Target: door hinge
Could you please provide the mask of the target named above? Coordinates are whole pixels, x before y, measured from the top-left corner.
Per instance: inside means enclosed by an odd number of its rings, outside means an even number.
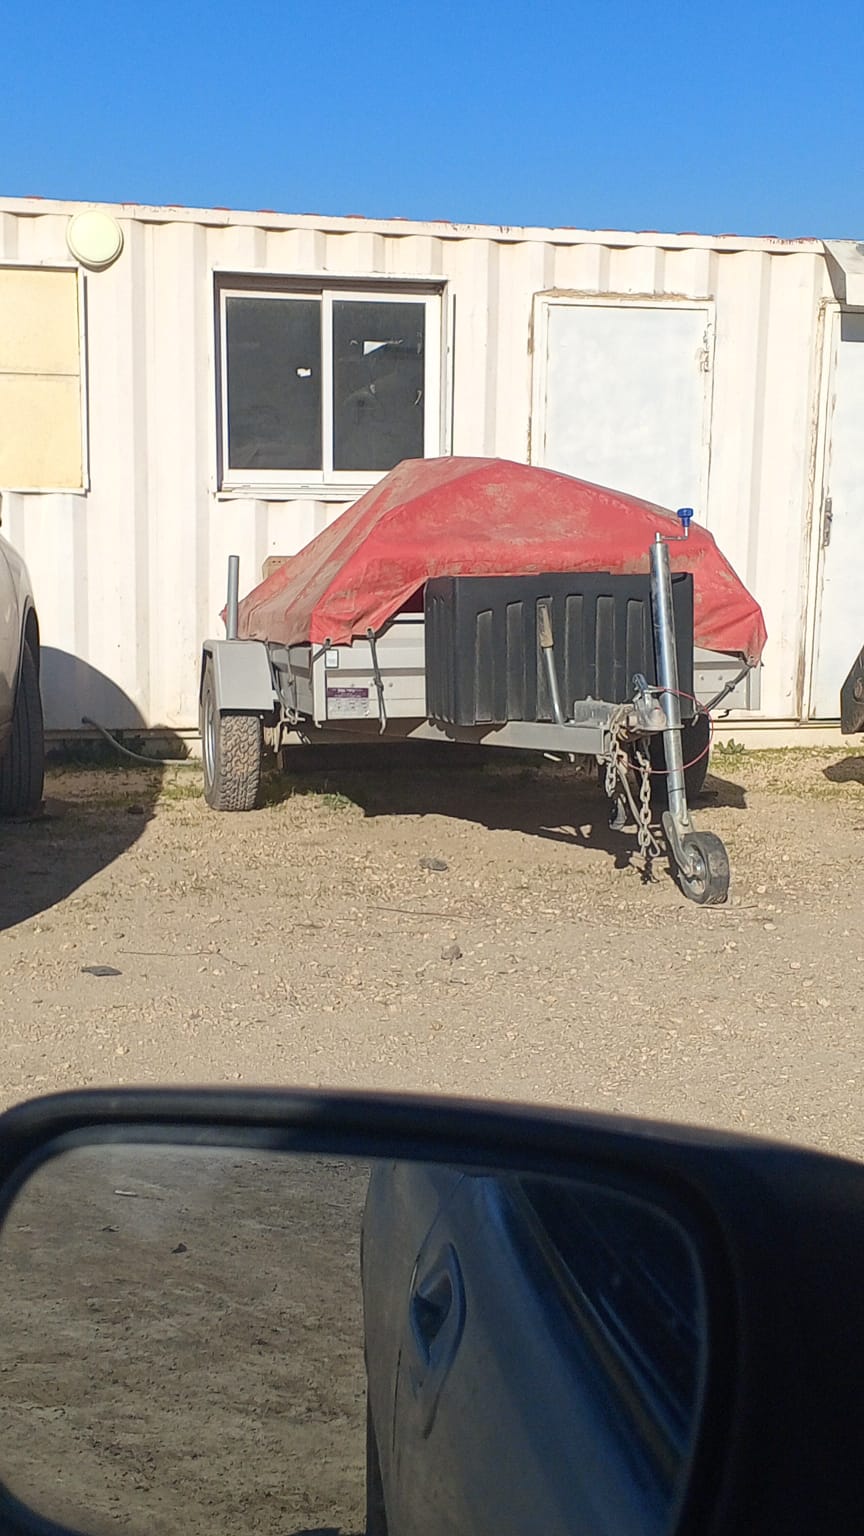
[[[833,498],[829,495],[824,498],[823,507],[822,532],[822,548],[827,548],[830,543],[832,530],[833,516]]]

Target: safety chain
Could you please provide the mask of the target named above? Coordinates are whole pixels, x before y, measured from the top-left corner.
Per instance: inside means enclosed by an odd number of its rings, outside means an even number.
[[[645,861],[646,874],[650,875],[650,866],[652,857],[660,854],[661,851],[651,829],[651,779],[650,760],[645,751],[642,741],[637,741],[635,748],[635,756],[640,778],[639,796],[640,800],[639,813],[637,820],[638,844]]]
[[[610,741],[609,754],[606,760],[605,781],[605,794],[611,802],[616,796],[619,772],[618,757],[621,750],[620,736],[621,724],[614,716],[610,728]]]
[[[638,806],[634,798],[630,782],[630,775],[633,765],[624,741],[625,718],[623,711],[612,718],[610,729],[610,750],[606,760],[605,791],[610,800],[615,800],[619,782],[623,790],[636,824],[639,850],[645,861],[646,874],[650,875],[651,858],[662,855],[662,850],[651,828],[651,778],[650,761],[641,742],[635,744],[636,769],[640,778]]]

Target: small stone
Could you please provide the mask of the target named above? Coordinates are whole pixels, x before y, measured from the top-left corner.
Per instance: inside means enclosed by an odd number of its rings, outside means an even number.
[[[766,932],[770,932],[776,930],[776,923],[769,921],[763,924],[763,927]]]
[[[145,807],[140,804],[137,803],[129,805],[126,809],[126,814],[132,817],[142,817],[146,815]]]
[[[432,872],[446,872],[449,867],[445,861],[437,857],[423,856],[419,861],[419,867],[424,870]]]
[[[188,1251],[187,1245],[181,1242],[171,1250],[172,1254],[182,1254]]]
[[[454,962],[459,960],[464,956],[459,944],[454,942],[447,946],[442,950],[442,959],[446,961]]]
[[[81,973],[91,975],[97,977],[116,977],[123,974],[120,970],[108,965],[81,966]]]

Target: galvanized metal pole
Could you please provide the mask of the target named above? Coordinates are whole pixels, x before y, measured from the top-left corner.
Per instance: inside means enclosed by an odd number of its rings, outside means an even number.
[[[688,815],[684,777],[679,686],[669,547],[659,532],[650,548],[650,569],[653,623],[661,703],[666,717],[667,725],[663,733],[667,777],[669,810],[676,821],[687,823]]]
[[[230,555],[228,561],[228,577],[226,619],[226,635],[229,640],[236,640],[238,636],[239,588],[239,555]]]

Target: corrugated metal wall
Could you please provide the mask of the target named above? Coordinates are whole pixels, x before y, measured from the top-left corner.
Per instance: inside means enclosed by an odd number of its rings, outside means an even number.
[[[26,556],[36,586],[47,652],[46,701],[49,726],[73,729],[85,713],[112,726],[195,726],[199,643],[218,626],[228,553],[241,554],[241,588],[252,586],[268,553],[293,553],[340,511],[345,503],[217,495],[213,271],[325,272],[359,279],[392,275],[440,276],[454,307],[452,452],[524,458],[529,454],[532,379],[531,328],[535,294],[553,289],[604,294],[671,294],[716,300],[716,335],[708,526],[765,608],[770,640],[763,683],[763,716],[792,719],[799,711],[818,366],[818,303],[831,293],[820,243],[793,246],[644,237],[629,245],[571,232],[476,231],[454,227],[274,220],[127,208],[112,209],[124,228],[124,253],[111,269],[85,277],[90,483],[89,494],[4,494],[4,531]],[[64,237],[74,205],[0,203],[0,260],[51,264],[69,260]]]

